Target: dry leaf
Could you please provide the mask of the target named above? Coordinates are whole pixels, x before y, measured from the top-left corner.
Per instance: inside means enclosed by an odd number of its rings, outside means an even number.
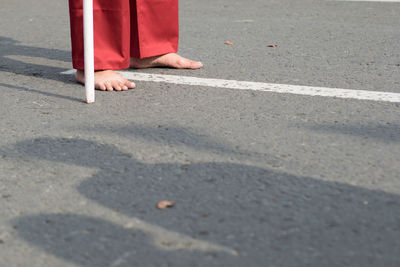
[[[271,47],[275,48],[279,46],[275,44],[274,44],[270,44],[266,46]]]
[[[160,201],[157,205],[158,210],[159,209],[163,209],[167,208],[172,207],[175,205],[174,202],[165,200],[164,201]]]
[[[233,42],[227,41],[224,43],[227,45],[233,45]]]

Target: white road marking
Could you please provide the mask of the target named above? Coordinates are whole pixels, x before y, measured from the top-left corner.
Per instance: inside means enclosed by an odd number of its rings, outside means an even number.
[[[129,80],[164,83],[168,83],[181,85],[198,86],[222,88],[241,90],[248,90],[268,92],[299,95],[314,96],[330,97],[348,99],[366,100],[387,102],[400,103],[400,93],[385,92],[361,90],[306,86],[255,82],[202,78],[185,76],[169,75],[165,75],[133,72],[129,71],[119,71],[119,73]],[[71,70],[61,73],[69,76],[75,72]]]
[[[77,72],[76,71],[75,69],[70,69],[72,70],[68,70],[60,73],[60,74],[65,75],[73,75]]]

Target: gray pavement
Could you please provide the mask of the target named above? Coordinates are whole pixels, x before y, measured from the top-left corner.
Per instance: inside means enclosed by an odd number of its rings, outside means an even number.
[[[269,266],[400,266],[400,104],[199,87],[137,81],[137,89],[121,93],[96,92],[96,104],[84,105],[84,89],[70,77],[58,74],[71,68],[67,2],[59,0],[0,0],[0,8],[0,188],[0,267],[63,266]],[[144,70],[140,72],[313,86],[335,87],[400,93],[400,3],[274,0],[237,1],[233,0],[195,1],[181,1],[181,54],[202,61],[206,67],[197,71],[161,69]],[[175,207],[159,211],[155,204],[164,199],[175,201]],[[224,45],[225,40],[233,42],[233,46]],[[269,48],[267,44],[277,44],[278,48]]]

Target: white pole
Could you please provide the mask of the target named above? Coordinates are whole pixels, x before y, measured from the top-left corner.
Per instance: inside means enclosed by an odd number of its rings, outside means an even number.
[[[93,0],[83,0],[83,9],[84,17],[83,15],[84,33],[84,57],[85,79],[86,101],[88,103],[94,103],[95,99],[94,76],[94,45],[93,22]]]

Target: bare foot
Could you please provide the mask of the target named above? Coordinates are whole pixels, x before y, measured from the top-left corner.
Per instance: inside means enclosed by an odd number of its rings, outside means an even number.
[[[156,67],[166,67],[180,69],[198,69],[203,67],[203,63],[187,59],[175,53],[170,53],[168,54],[141,59],[135,58],[130,58],[130,67],[138,69]]]
[[[124,91],[135,88],[135,84],[124,78],[124,77],[112,70],[106,70],[102,71],[95,71],[95,88],[99,90],[106,91],[104,90],[111,91]],[[85,82],[85,76],[83,70],[77,70],[76,79],[79,83],[84,84]]]

